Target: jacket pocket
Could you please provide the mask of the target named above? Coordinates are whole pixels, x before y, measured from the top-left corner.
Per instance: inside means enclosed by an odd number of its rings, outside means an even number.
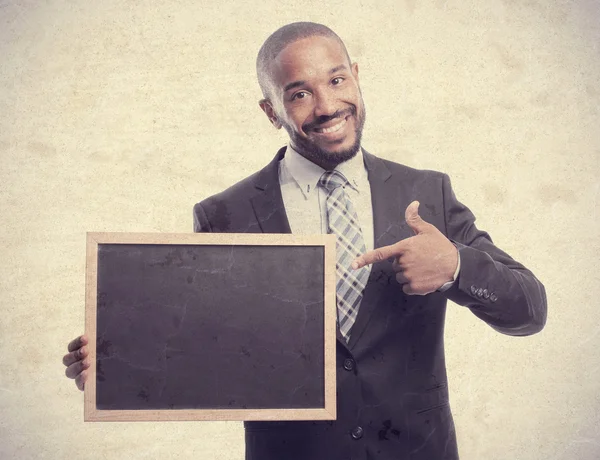
[[[446,382],[441,382],[431,387],[424,389],[421,393],[421,400],[419,404],[415,409],[415,413],[422,414],[449,406],[448,390]]]
[[[437,410],[437,409],[449,407],[449,403],[447,400],[446,402],[442,402],[438,404],[422,409],[419,410],[415,413],[420,414],[424,414],[433,411]]]

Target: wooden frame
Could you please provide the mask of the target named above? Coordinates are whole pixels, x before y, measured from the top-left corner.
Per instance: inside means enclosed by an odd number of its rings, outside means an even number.
[[[88,377],[85,388],[84,421],[111,421],[212,420],[218,421],[231,420],[334,420],[336,416],[336,310],[335,287],[336,282],[335,265],[335,237],[331,235],[302,236],[287,234],[222,234],[200,233],[187,234],[137,233],[88,233],[87,238],[85,330],[89,340],[89,358],[92,363],[88,371]],[[180,245],[200,251],[202,246],[223,246],[230,249],[237,246],[257,246],[260,252],[261,247],[272,246],[286,246],[292,251],[296,248],[317,246],[322,248],[323,259],[324,289],[322,300],[323,325],[324,399],[324,407],[294,408],[279,407],[259,408],[223,408],[129,409],[105,410],[97,408],[97,343],[99,251],[104,245],[135,245],[142,251],[150,245],[155,248],[159,246]]]

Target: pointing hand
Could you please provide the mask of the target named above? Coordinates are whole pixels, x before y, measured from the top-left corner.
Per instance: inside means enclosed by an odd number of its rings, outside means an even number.
[[[458,264],[458,249],[435,226],[423,220],[418,213],[419,201],[414,201],[406,208],[405,215],[406,222],[414,232],[414,236],[400,241],[392,245],[375,249],[360,256],[353,261],[352,268],[357,269],[369,264],[390,258],[394,258],[393,268],[398,282],[403,285],[403,291],[407,294],[424,295],[435,291],[452,279]]]

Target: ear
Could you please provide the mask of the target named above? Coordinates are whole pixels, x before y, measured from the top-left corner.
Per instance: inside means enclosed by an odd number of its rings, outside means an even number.
[[[358,65],[355,61],[351,66],[351,69],[353,77],[356,79],[357,83],[359,82],[358,69]]]
[[[268,118],[271,123],[277,129],[281,129],[282,125],[277,116],[272,106],[271,102],[266,99],[259,100],[259,105]]]

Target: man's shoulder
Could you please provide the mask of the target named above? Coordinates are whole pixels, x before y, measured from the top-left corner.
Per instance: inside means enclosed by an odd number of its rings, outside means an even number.
[[[255,193],[257,181],[262,171],[258,171],[242,179],[220,192],[205,198],[196,204],[199,205],[214,201],[222,201],[235,200],[243,197],[247,198]]]
[[[252,207],[251,199],[260,191],[257,187],[259,183],[264,170],[261,170],[239,181],[222,191],[214,195],[210,196],[195,204],[193,210],[195,221],[195,229],[203,228],[211,221],[210,227],[214,226],[222,231],[231,231],[232,225],[241,222],[249,221],[253,220]]]
[[[194,221],[194,231],[232,232],[241,233],[248,231],[250,223],[254,221],[251,199],[257,192],[256,183],[260,178],[261,170],[237,182],[221,192],[206,198],[195,204],[193,209]]]
[[[382,167],[398,180],[407,181],[439,181],[449,176],[445,173],[440,171],[427,169],[420,169],[380,157],[363,150],[366,162],[370,163],[371,169],[381,169]]]
[[[197,203],[194,207],[203,206],[211,203],[224,202],[238,202],[241,200],[245,202],[252,197],[264,189],[278,184],[278,167],[284,148],[277,153],[273,160],[262,169],[242,179],[218,193],[208,197]]]

